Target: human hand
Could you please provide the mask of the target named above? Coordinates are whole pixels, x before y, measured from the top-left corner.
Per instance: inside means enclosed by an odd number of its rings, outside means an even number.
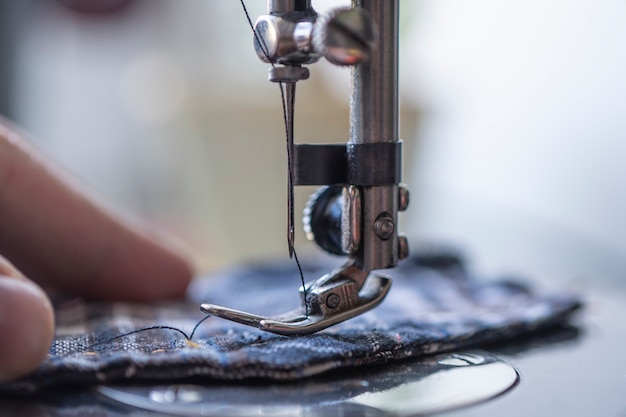
[[[41,286],[90,298],[136,301],[147,301],[182,297],[192,276],[190,263],[181,250],[171,238],[137,222],[121,216],[49,161],[5,121],[0,118],[0,332],[3,336],[0,345],[0,381],[12,380],[35,370],[48,352],[54,333],[54,322],[52,306]]]

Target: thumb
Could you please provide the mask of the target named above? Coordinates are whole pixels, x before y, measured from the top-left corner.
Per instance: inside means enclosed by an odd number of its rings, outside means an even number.
[[[41,288],[31,281],[27,279],[4,258],[0,255],[0,334],[3,335],[0,345],[0,382],[8,381],[25,375],[35,370],[46,356],[51,344],[54,333],[54,318],[51,303]]]

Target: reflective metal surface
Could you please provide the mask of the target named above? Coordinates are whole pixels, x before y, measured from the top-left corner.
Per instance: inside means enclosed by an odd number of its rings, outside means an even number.
[[[490,399],[511,389],[518,382],[518,374],[515,369],[493,355],[483,352],[466,352],[440,355],[413,362],[405,362],[367,372],[347,372],[300,382],[246,385],[241,383],[210,385],[177,384],[152,387],[135,386],[99,387],[98,392],[108,400],[138,409],[182,416],[250,416],[254,415],[273,416],[410,416],[452,409]]]
[[[312,282],[307,283],[300,291],[304,307],[273,316],[266,317],[218,305],[205,303],[201,304],[200,309],[203,313],[225,319],[273,333],[284,335],[292,335],[311,334],[361,314],[379,305],[383,300],[391,288],[391,278],[372,273],[368,273],[353,265],[353,261],[350,261],[342,267]]]
[[[399,5],[397,0],[387,1],[362,0],[353,2],[357,6],[362,7],[370,13],[378,30],[377,48],[373,49],[370,60],[352,68],[351,127],[350,142],[355,143],[399,142],[398,123],[398,34]],[[362,220],[362,246],[357,258],[362,263],[361,267],[365,270],[385,269],[394,267],[398,261],[397,220],[399,194],[397,185],[365,186],[362,192],[363,215]],[[375,234],[373,225],[378,217],[384,213],[390,215],[393,223],[393,237],[389,239],[381,239]]]

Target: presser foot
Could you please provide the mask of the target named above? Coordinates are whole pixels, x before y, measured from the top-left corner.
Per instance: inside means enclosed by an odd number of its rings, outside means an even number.
[[[391,287],[391,279],[386,277],[362,271],[356,266],[348,265],[335,272],[326,275],[313,282],[306,284],[306,292],[301,286],[300,291],[303,301],[303,307],[283,314],[265,317],[213,304],[202,304],[200,308],[204,313],[260,329],[269,332],[282,335],[294,335],[311,334],[361,314],[375,307],[381,303]]]

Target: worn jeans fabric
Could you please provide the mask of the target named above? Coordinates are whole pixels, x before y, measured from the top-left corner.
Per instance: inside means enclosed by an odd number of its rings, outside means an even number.
[[[513,339],[564,322],[581,304],[576,297],[561,294],[549,295],[534,292],[522,284],[503,279],[487,283],[467,275],[462,263],[455,256],[439,253],[416,256],[390,272],[394,283],[385,301],[371,312],[312,335],[293,337],[279,336],[217,318],[211,318],[202,323],[191,342],[178,332],[165,329],[150,330],[111,340],[115,336],[141,327],[164,325],[177,327],[189,334],[197,321],[204,317],[199,310],[199,302],[209,302],[255,313],[272,315],[288,311],[299,305],[299,277],[292,263],[273,263],[229,270],[194,283],[187,302],[153,305],[121,303],[98,303],[75,300],[58,305],[56,336],[48,357],[36,372],[22,380],[0,386],[0,392],[26,394],[53,387],[94,385],[128,380],[150,382],[159,382],[192,378],[197,381],[256,379],[288,380],[307,377],[331,370],[376,365],[384,362]],[[330,270],[326,262],[311,262],[303,266],[306,279],[313,279]]]

